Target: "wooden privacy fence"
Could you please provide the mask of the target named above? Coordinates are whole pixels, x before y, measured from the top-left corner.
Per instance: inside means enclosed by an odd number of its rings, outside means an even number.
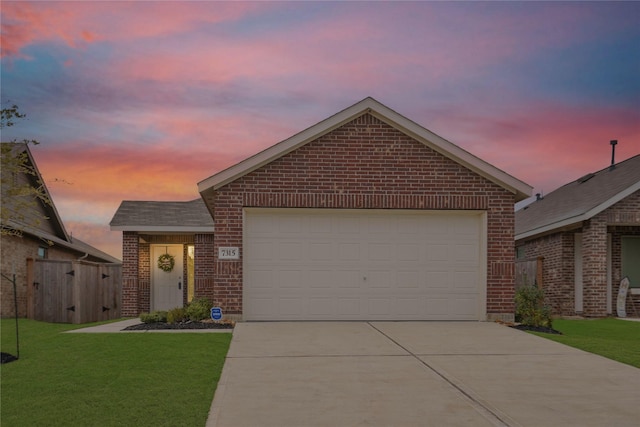
[[[516,278],[515,287],[516,291],[523,286],[532,286],[537,285],[538,287],[542,287],[543,258],[541,257],[529,259],[516,260]]]
[[[110,264],[81,261],[28,260],[28,317],[40,321],[78,324],[119,318],[121,311],[121,280],[122,266],[118,264]]]

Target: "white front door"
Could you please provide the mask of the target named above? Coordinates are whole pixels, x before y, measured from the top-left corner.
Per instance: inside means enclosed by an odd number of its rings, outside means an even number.
[[[151,252],[152,282],[152,310],[170,310],[170,309],[183,306],[183,291],[184,287],[183,266],[183,245],[151,245]],[[174,264],[170,271],[164,271],[169,269],[166,263],[164,269],[159,267],[158,262],[161,256],[167,254],[173,257]]]

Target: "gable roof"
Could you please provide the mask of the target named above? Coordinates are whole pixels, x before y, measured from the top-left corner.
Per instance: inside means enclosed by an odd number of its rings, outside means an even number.
[[[45,203],[37,198],[37,208],[41,210],[46,217],[46,221],[50,228],[47,228],[34,224],[30,224],[15,220],[9,219],[8,223],[2,225],[16,230],[20,230],[23,233],[64,248],[76,252],[80,255],[87,254],[90,261],[94,261],[112,263],[120,263],[120,260],[68,234],[39,170],[28,145],[24,143],[2,143],[3,149],[8,148],[11,155],[16,156],[24,154],[27,156],[27,167],[34,172],[35,175],[25,174],[29,184],[33,186],[41,186],[42,190],[50,203]],[[2,200],[3,204],[11,206],[12,202],[12,198],[8,197]],[[52,233],[46,230],[54,231]]]
[[[51,203],[44,203],[41,199],[36,199],[34,208],[41,210],[43,216],[47,217],[47,224],[54,233],[55,236],[63,241],[69,241],[70,237],[66,230],[49,192],[46,186],[28,145],[24,143],[4,142],[2,145],[3,152],[8,149],[7,154],[16,157],[26,154],[26,162],[25,166],[31,171],[33,171],[34,175],[22,173],[25,180],[33,187],[41,187],[46,199]],[[10,219],[8,223],[3,225],[12,228],[20,230],[28,228],[31,235],[38,232],[38,227],[31,224],[26,224],[21,221],[14,219]],[[12,199],[10,196],[2,201],[5,206],[11,209]],[[40,230],[40,232],[49,234],[44,230]]]
[[[124,231],[151,232],[176,233],[185,232],[212,233],[214,229],[214,222],[202,199],[198,199],[186,202],[138,201],[123,201],[110,222],[111,230]]]
[[[523,200],[531,195],[532,187],[464,150],[394,111],[369,96],[363,100],[303,131],[198,183],[198,189],[201,194],[209,190],[215,190],[277,159],[332,131],[341,126],[365,114],[370,114],[387,124],[395,128],[439,153],[451,159],[515,194],[517,201]]]
[[[612,168],[608,167],[597,172],[586,175],[557,189],[540,199],[517,211],[515,217],[515,235],[516,240],[530,237],[566,227],[571,227],[594,216],[640,189],[640,154],[617,164]]]

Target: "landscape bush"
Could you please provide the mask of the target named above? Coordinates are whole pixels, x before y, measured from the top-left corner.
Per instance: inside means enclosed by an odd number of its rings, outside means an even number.
[[[184,307],[177,307],[172,309],[167,312],[167,323],[171,323],[170,324],[182,322],[187,318],[186,313]]]
[[[199,321],[205,319],[210,318],[210,311],[213,305],[207,298],[194,298],[192,302],[188,304],[185,310],[185,317],[192,321]]]
[[[543,327],[552,328],[551,308],[544,304],[544,293],[542,289],[537,286],[526,285],[516,290],[515,299],[516,310],[515,315],[515,321],[526,325],[536,327]]]
[[[167,320],[167,311],[154,311],[150,313],[141,313],[140,316],[140,320],[144,323],[155,323],[166,322]]]

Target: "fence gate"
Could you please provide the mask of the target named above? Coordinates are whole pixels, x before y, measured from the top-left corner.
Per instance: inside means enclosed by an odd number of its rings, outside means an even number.
[[[31,265],[32,271],[29,276],[33,278],[29,291],[30,316],[34,319],[48,322],[71,323],[78,324],[119,318],[121,307],[121,265],[77,261],[36,260]]]
[[[529,259],[516,260],[516,276],[515,287],[516,291],[523,286],[532,286],[537,285],[539,288],[543,286],[542,280],[543,258],[541,257]]]

